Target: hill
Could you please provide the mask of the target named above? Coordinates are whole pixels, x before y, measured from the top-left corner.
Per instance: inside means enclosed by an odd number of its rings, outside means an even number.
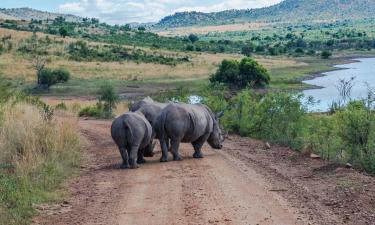
[[[30,21],[31,19],[40,20],[48,20],[46,19],[53,20],[60,16],[65,18],[67,21],[72,22],[81,22],[83,18],[74,15],[66,14],[54,13],[37,10],[24,7],[26,8],[22,8],[0,9],[0,19],[22,20],[25,20]]]
[[[282,21],[285,22],[295,22],[330,21],[350,19],[360,19],[375,18],[375,1],[371,0],[294,0],[286,0],[278,4],[268,7],[257,9],[233,10],[229,10],[211,13],[193,12],[180,12],[162,19],[159,23],[154,26],[157,28],[170,28],[199,25],[214,25],[244,22],[255,22],[253,21],[270,22]]]

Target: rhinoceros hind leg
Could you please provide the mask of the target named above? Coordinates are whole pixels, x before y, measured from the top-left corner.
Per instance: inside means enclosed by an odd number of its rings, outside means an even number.
[[[119,167],[122,169],[130,168],[129,167],[129,162],[128,153],[126,149],[127,148],[121,147],[119,148],[121,156],[123,160],[123,162],[121,166]]]
[[[138,150],[139,146],[132,146],[131,149],[129,157],[129,164],[131,169],[139,168],[138,167],[137,162],[137,158]]]
[[[174,162],[175,161],[181,161],[182,159],[182,158],[179,154],[179,149],[180,141],[178,140],[171,140],[171,145],[173,157]]]
[[[160,144],[162,151],[162,155],[160,159],[160,162],[167,162],[168,160],[168,146],[167,141],[169,140],[165,138],[161,138],[160,140]]]

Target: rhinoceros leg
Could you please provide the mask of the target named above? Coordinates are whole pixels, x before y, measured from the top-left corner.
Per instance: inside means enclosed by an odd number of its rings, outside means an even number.
[[[138,152],[137,162],[138,164],[142,164],[146,163],[146,159],[145,161],[144,156],[145,149],[139,149]]]
[[[180,141],[178,140],[171,140],[171,149],[173,156],[173,160],[176,161],[181,161],[182,159],[182,158],[179,154],[179,149]]]
[[[161,138],[160,140],[160,144],[162,151],[162,155],[160,159],[160,162],[167,162],[168,160],[168,148],[167,141],[169,141],[169,140],[165,138]]]
[[[131,169],[133,169],[138,168],[137,161],[137,156],[139,148],[139,146],[133,145],[135,146],[131,146],[129,157],[129,164]]]
[[[119,149],[123,160],[123,164],[121,166],[122,169],[129,168],[128,153],[125,147],[120,147]]]
[[[201,137],[197,140],[193,142],[192,141],[193,148],[194,146],[194,151],[195,151],[193,155],[193,158],[203,158],[203,156],[201,150],[202,147],[207,140],[210,134],[207,134]]]

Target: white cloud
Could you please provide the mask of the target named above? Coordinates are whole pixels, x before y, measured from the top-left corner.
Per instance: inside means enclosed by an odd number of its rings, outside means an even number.
[[[59,5],[60,12],[71,13],[84,17],[93,17],[98,18],[102,21],[112,24],[122,24],[132,22],[147,22],[158,21],[163,17],[171,14],[175,12],[188,11],[215,12],[230,9],[238,9],[255,8],[272,5],[281,1],[282,0],[222,0],[218,1],[210,0],[205,1],[199,0],[191,0],[188,2],[183,2],[180,0],[73,0],[69,2]]]

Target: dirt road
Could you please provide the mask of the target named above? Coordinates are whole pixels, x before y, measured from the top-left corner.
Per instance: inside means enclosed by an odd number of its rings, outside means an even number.
[[[208,146],[204,147],[205,158],[197,160],[191,157],[193,151],[191,146],[187,144],[181,145],[181,152],[184,160],[180,162],[159,163],[160,152],[154,158],[148,158],[148,163],[135,170],[122,170],[118,167],[121,160],[117,149],[110,137],[109,132],[110,122],[106,121],[86,120],[81,120],[79,124],[83,134],[88,140],[88,163],[83,168],[82,174],[71,181],[68,185],[70,196],[63,204],[45,209],[41,216],[35,219],[35,224],[132,224],[249,224],[258,225],[327,224],[373,224],[372,214],[356,215],[364,221],[352,220],[352,215],[336,213],[334,207],[338,204],[326,204],[318,197],[314,197],[313,193],[320,189],[308,190],[309,183],[304,184],[288,178],[288,174],[283,174],[278,172],[280,164],[267,164],[277,159],[281,162],[285,162],[282,156],[273,155],[271,160],[263,157],[262,143],[236,137],[232,137],[225,142],[224,150],[218,151],[211,150]],[[285,154],[289,157],[294,154],[286,149],[278,149],[277,152]],[[290,174],[305,173],[287,169],[288,165],[284,165]],[[324,162],[317,162],[314,166],[324,167]],[[341,207],[340,212],[345,213],[345,207]],[[249,153],[257,159],[249,157]],[[270,150],[266,155],[272,155]]]

